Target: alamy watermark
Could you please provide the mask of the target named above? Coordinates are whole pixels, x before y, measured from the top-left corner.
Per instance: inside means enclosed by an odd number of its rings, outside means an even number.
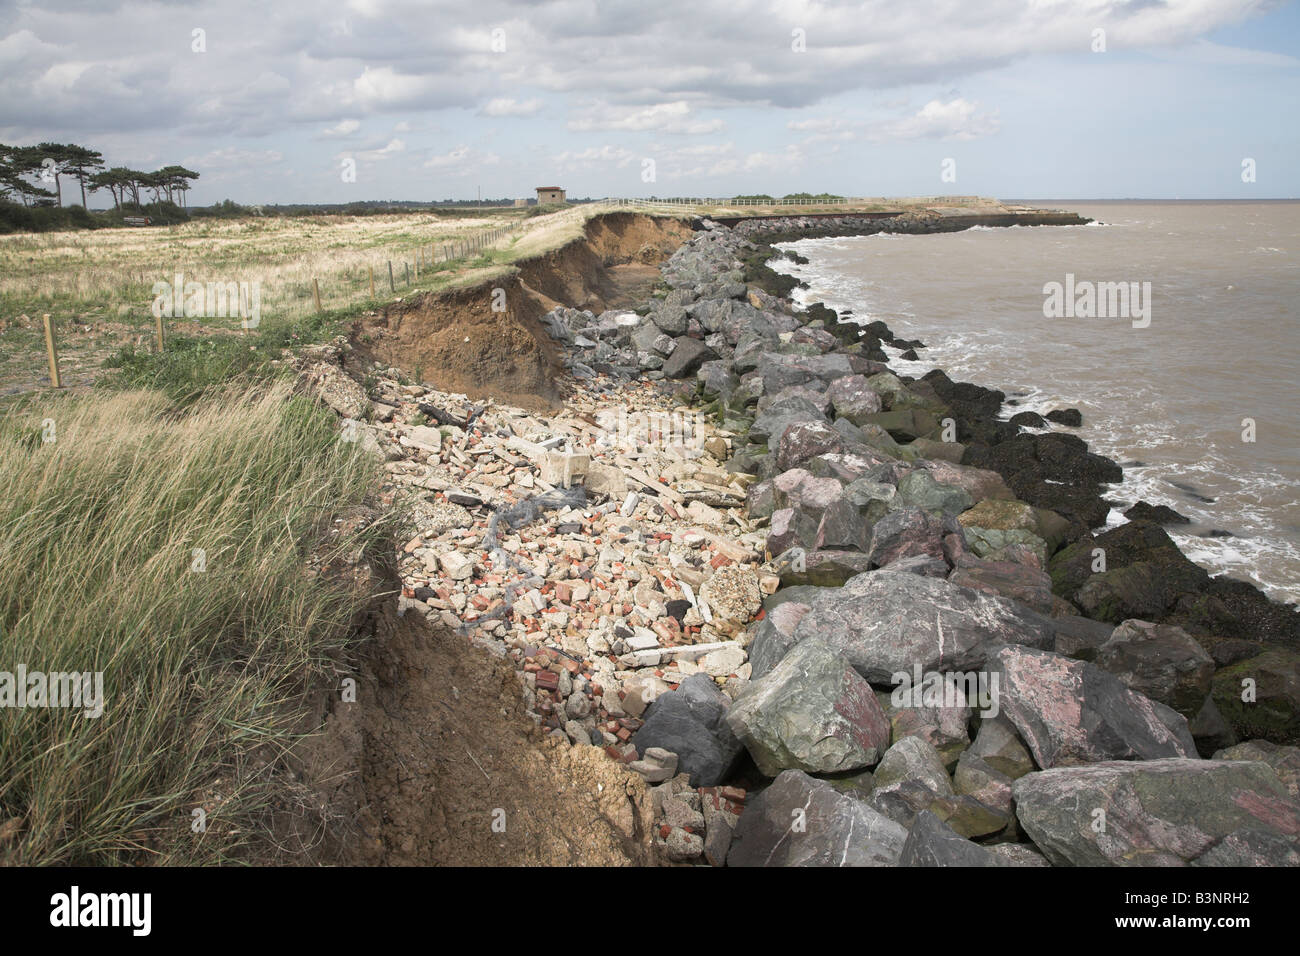
[[[621,407],[617,412],[603,411],[596,415],[597,423],[603,432],[596,442],[598,447],[619,449],[628,452],[650,449],[664,451],[675,449],[685,457],[694,458],[702,454],[705,417],[697,412],[676,410],[671,412],[631,412]]]
[[[260,281],[186,282],[183,273],[177,273],[172,282],[160,281],[154,283],[151,289],[152,300],[151,311],[155,318],[213,318],[240,317],[243,329],[256,329],[260,323],[260,308],[261,296]]]
[[[1133,328],[1145,328],[1150,325],[1152,285],[1151,281],[1137,282],[1108,282],[1076,281],[1073,273],[1067,273],[1064,283],[1052,281],[1043,286],[1044,301],[1043,313],[1046,318],[1129,318]]]
[[[999,672],[952,672],[923,671],[919,663],[914,665],[912,673],[901,671],[891,674],[891,681],[895,686],[891,694],[891,703],[895,708],[914,707],[978,707],[982,718],[995,718],[1000,711]]]
[[[103,672],[57,672],[30,671],[20,664],[14,672],[0,670],[0,706],[18,709],[37,708],[80,708],[86,718],[99,718],[104,712]]]

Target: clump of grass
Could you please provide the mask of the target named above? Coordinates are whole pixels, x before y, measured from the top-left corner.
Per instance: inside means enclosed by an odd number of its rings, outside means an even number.
[[[294,320],[269,320],[245,334],[202,336],[175,334],[166,338],[163,352],[127,344],[103,364],[113,372],[97,383],[105,388],[158,389],[178,404],[188,404],[197,400],[207,389],[241,378],[247,379],[275,377],[281,367],[273,364],[281,360],[285,349],[321,342],[342,332],[347,312],[336,311],[310,315]]]
[[[368,597],[357,585],[308,570],[355,554],[393,532],[382,522],[357,532],[329,533],[334,517],[360,505],[374,484],[377,466],[341,435],[334,416],[279,384],[209,395],[181,413],[160,393],[136,391],[28,401],[0,415],[0,670],[103,672],[104,710],[96,719],[79,710],[0,707],[0,864],[216,863],[240,858],[269,807],[283,803],[284,775],[273,771],[301,718],[307,691],[337,685],[326,663],[348,644],[350,622]],[[192,811],[204,808],[207,830],[194,833]]]

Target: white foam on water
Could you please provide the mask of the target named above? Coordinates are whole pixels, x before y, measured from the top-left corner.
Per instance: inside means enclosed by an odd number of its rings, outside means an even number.
[[[776,271],[793,275],[810,287],[796,289],[792,298],[802,306],[819,301],[863,324],[882,318],[899,338],[923,340],[917,361],[901,359],[902,350],[886,343],[882,347],[896,373],[917,378],[938,367],[956,381],[969,381],[1006,392],[1017,404],[1002,407],[1003,421],[1024,410],[1043,414],[1062,407],[1080,408],[1085,424],[1083,429],[1060,429],[1084,438],[1093,451],[1124,464],[1124,480],[1105,491],[1106,498],[1120,505],[1107,515],[1107,528],[1126,523],[1121,512],[1140,500],[1169,507],[1192,520],[1191,526],[1172,526],[1166,529],[1188,558],[1215,574],[1227,574],[1253,583],[1275,600],[1300,602],[1300,582],[1260,574],[1259,566],[1300,566],[1300,546],[1280,533],[1277,510],[1263,505],[1260,489],[1300,497],[1300,481],[1250,467],[1246,461],[1208,454],[1196,464],[1177,464],[1176,450],[1187,447],[1187,435],[1178,433],[1176,413],[1166,408],[1158,390],[1140,381],[1125,386],[1148,412],[1144,421],[1122,420],[1093,397],[1070,394],[1031,380],[1035,370],[1024,362],[1023,349],[1011,334],[991,329],[940,330],[923,325],[912,310],[884,308],[876,282],[845,274],[827,261],[826,252],[850,253],[871,241],[927,238],[884,233],[861,237],[801,240],[780,245],[810,259],[805,265],[782,259],[769,263]],[[1212,488],[1213,503],[1200,502],[1173,484],[1174,480],[1194,488]],[[997,381],[993,369],[1021,369],[1027,381]],[[1006,233],[1006,228],[980,226],[967,232]],[[1069,228],[1139,225],[1135,223],[1092,223]],[[1206,537],[1211,529],[1229,531],[1233,537]],[[1256,252],[1275,253],[1273,247],[1260,247]],[[1037,433],[1057,429],[1030,429]]]

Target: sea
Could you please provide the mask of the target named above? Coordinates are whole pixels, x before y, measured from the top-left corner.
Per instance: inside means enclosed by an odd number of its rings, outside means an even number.
[[[1167,529],[1186,555],[1208,570],[1252,581],[1277,601],[1300,602],[1300,216],[1300,202],[1124,201],[1088,202],[1025,200],[1032,206],[1072,210],[1095,221],[1085,226],[978,227],[959,233],[810,239],[784,244],[809,260],[807,264],[772,263],[808,284],[797,296],[804,304],[821,301],[863,323],[881,319],[901,338],[923,340],[916,362],[885,346],[893,369],[914,377],[940,367],[952,377],[1007,392],[1004,415],[1074,406],[1083,412],[1084,426],[1072,431],[1124,467],[1124,479],[1105,495],[1115,503],[1107,524],[1123,524],[1122,510],[1138,500],[1170,506],[1193,522]]]

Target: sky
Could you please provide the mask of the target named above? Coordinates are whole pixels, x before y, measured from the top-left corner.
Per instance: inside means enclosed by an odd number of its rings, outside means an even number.
[[[740,0],[473,0],[137,2],[133,0],[0,0],[0,143],[73,142],[100,150],[108,164],[149,170],[178,162],[200,173],[188,202],[292,203],[526,197],[539,185],[559,185],[575,197],[722,196],[805,191],[857,196],[986,195],[1007,198],[1286,198],[1300,194],[1300,8],[1286,0],[869,0],[859,3]]]

